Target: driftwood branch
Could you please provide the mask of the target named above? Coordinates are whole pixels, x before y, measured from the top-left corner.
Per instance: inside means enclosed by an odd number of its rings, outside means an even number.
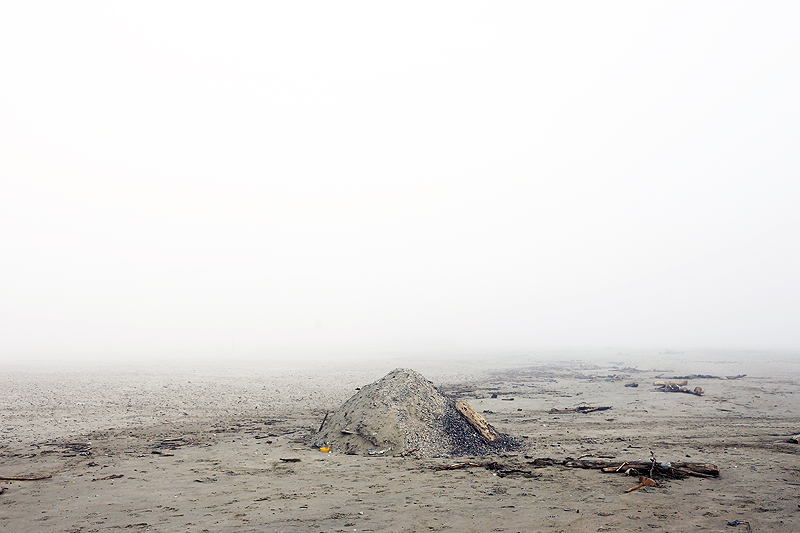
[[[53,475],[47,475],[43,476],[28,477],[10,476],[4,476],[0,477],[0,480],[7,481],[33,481],[51,478]]]
[[[558,409],[553,408],[548,411],[552,414],[571,413],[577,412],[582,413],[587,413],[608,410],[612,408],[609,406],[601,406],[597,407],[587,406],[580,406],[572,408]]]
[[[124,477],[124,475],[120,474],[111,474],[113,475],[104,476],[106,477],[92,479],[93,482],[98,481],[102,481],[107,480],[116,479]]]

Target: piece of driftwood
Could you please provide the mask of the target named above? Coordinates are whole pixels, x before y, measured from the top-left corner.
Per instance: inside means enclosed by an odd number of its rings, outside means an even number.
[[[607,410],[611,409],[611,406],[600,406],[596,407],[590,406],[580,406],[572,408],[558,409],[553,408],[548,411],[552,414],[571,413],[577,412],[582,413],[587,413]]]
[[[7,481],[33,481],[51,478],[53,475],[46,475],[44,476],[35,476],[31,477],[15,476],[4,476],[0,477],[0,480]]]
[[[647,486],[653,486],[659,484],[654,480],[645,476],[641,476],[639,479],[639,484],[625,491],[627,493],[629,493],[640,488]]]
[[[605,472],[614,472],[627,473],[651,477],[657,475],[661,477],[679,479],[687,477],[719,477],[719,469],[716,465],[708,463],[688,463],[684,462],[668,463],[661,463],[650,461],[614,461],[592,460],[566,460],[562,464],[567,467],[574,468],[599,469]]]
[[[102,481],[107,480],[116,479],[124,477],[124,475],[120,474],[111,474],[113,475],[105,476],[106,477],[92,479],[93,482],[98,481]]]
[[[700,387],[696,387],[692,390],[690,390],[684,386],[687,382],[685,381],[676,383],[670,382],[655,382],[656,387],[655,391],[666,392],[685,393],[699,396],[703,395],[705,391]]]
[[[324,425],[329,415],[329,412],[326,411],[325,415],[319,427],[318,432],[318,433],[321,432]]]
[[[294,463],[299,462],[302,460],[298,458],[280,458],[280,461],[288,463]]]
[[[463,415],[467,422],[471,425],[485,438],[492,443],[497,440],[498,436],[496,432],[481,415],[474,410],[470,405],[463,401],[457,401],[455,405],[456,409]]]

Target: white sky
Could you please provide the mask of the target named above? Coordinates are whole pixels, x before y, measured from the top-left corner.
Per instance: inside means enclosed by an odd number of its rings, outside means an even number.
[[[603,346],[800,349],[800,4],[793,2],[237,2],[136,2],[4,2],[0,17],[0,362],[36,355],[230,354],[345,353],[351,350],[470,351]]]

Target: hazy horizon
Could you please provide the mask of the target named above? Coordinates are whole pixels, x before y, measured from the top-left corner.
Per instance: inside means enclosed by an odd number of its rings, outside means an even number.
[[[705,349],[800,352],[800,41],[796,36],[800,7],[792,2],[440,3],[242,4],[57,2],[11,3],[0,8],[0,43],[5,51],[0,90],[0,365],[31,359],[108,358],[346,357],[349,353],[468,354],[558,350]]]

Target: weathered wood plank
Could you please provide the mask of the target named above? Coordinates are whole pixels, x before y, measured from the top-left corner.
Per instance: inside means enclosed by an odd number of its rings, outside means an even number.
[[[474,427],[482,436],[491,442],[497,441],[498,436],[496,432],[481,415],[474,410],[470,405],[463,401],[456,401],[456,409],[464,416],[468,423]]]

